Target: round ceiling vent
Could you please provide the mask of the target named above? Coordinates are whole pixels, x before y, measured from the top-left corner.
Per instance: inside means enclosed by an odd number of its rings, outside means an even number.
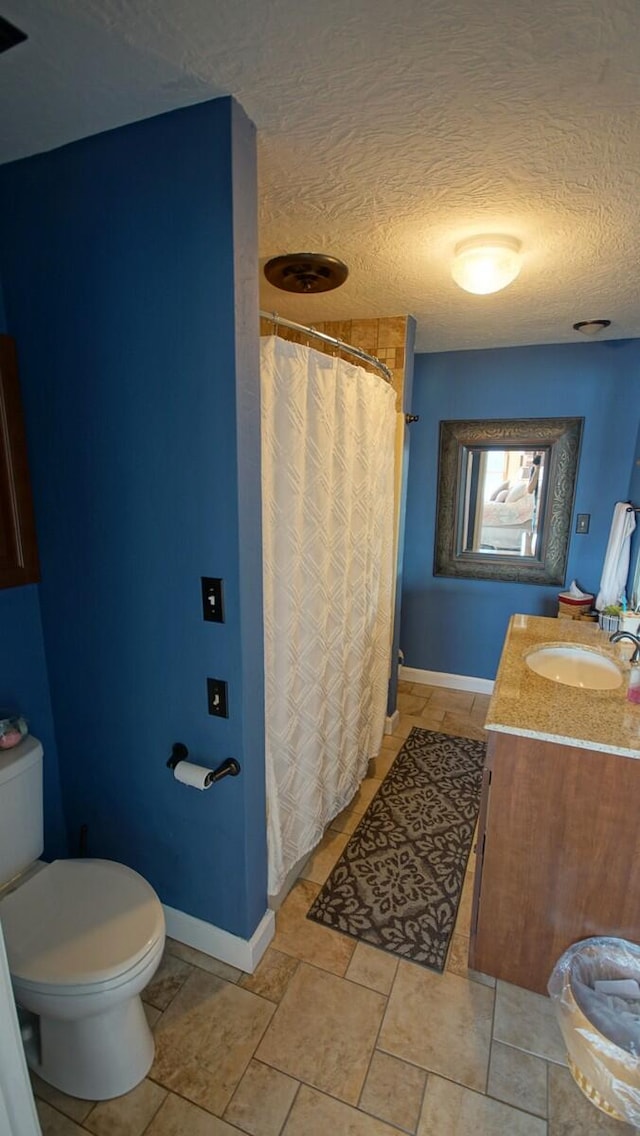
[[[313,253],[298,253],[279,256],[271,259],[264,265],[264,273],[270,284],[282,290],[299,293],[314,293],[332,290],[342,285],[348,277],[348,267],[337,258],[323,254]]]

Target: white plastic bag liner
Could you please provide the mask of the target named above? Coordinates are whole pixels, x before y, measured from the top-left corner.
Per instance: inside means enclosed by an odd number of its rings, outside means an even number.
[[[594,985],[597,980],[640,979],[640,946],[618,938],[598,937],[579,942],[567,950],[556,964],[548,984],[548,989],[570,1058],[591,1088],[623,1119],[636,1127],[640,1127],[640,1000],[596,992]],[[595,1104],[598,1097],[587,1093]]]

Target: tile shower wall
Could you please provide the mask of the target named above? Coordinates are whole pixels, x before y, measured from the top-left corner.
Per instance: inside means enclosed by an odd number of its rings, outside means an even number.
[[[408,316],[338,321],[314,322],[313,327],[318,331],[332,336],[375,356],[388,367],[392,374],[392,383],[397,396],[397,409],[401,411],[406,357],[406,347]],[[340,357],[352,363],[358,362],[353,356],[319,340],[311,340],[302,333],[277,325],[277,334],[282,338],[302,344],[309,343],[316,349],[330,355],[338,353]],[[261,335],[274,334],[274,324],[267,319],[261,318]],[[375,367],[360,361],[365,369],[378,373]]]

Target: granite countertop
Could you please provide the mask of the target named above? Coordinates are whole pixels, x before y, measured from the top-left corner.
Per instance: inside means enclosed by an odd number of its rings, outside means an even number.
[[[485,725],[486,729],[612,753],[640,759],[640,706],[626,700],[629,672],[630,641],[610,644],[608,633],[601,631],[595,623],[514,614],[510,621]],[[536,674],[526,665],[525,656],[531,649],[544,644],[581,644],[614,659],[623,671],[623,683],[614,690],[588,690],[561,684]]]

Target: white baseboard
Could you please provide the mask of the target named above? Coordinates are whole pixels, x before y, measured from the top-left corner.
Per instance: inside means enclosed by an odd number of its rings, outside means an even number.
[[[492,695],[494,686],[493,680],[455,674],[451,674],[418,669],[404,666],[399,666],[399,680],[429,685],[439,686],[451,689]]]
[[[389,735],[393,734],[400,721],[400,712],[396,709],[392,715],[385,718],[384,733],[385,735]]]
[[[167,933],[171,937],[247,973],[253,973],[274,935],[275,929],[275,917],[273,911],[267,910],[250,939],[246,940],[212,924],[163,904]]]

